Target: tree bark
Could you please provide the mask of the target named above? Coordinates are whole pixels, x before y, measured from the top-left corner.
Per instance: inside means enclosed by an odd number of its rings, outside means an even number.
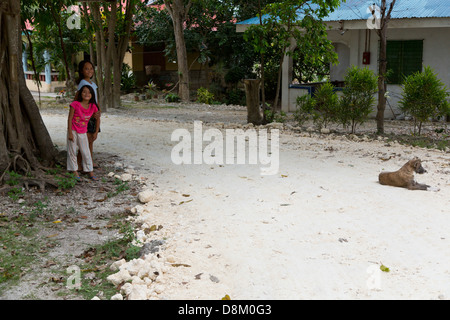
[[[392,1],[388,10],[387,11],[386,0],[382,0],[380,9],[381,13],[380,22],[380,30],[379,28],[378,33],[380,40],[379,69],[378,82],[378,102],[376,119],[377,123],[377,134],[384,134],[384,114],[386,106],[386,83],[387,61],[387,55],[386,51],[387,47],[387,34],[388,24],[390,20],[392,11],[394,7],[396,0]]]
[[[387,60],[386,49],[387,45],[386,32],[386,25],[379,31],[380,39],[379,69],[378,82],[378,102],[376,119],[377,123],[377,131],[380,135],[384,133],[384,114],[386,106],[386,96],[385,98],[386,90],[386,84]]]
[[[115,38],[114,31],[116,27],[117,13],[117,5],[111,5],[110,13],[105,6],[104,13],[108,11],[107,18],[108,29],[106,38],[103,26],[103,23],[98,3],[93,2],[90,7],[90,9],[93,19],[93,24],[96,36],[97,52],[97,72],[96,72],[98,91],[98,102],[102,112],[106,112],[109,107],[114,107],[112,74],[112,51],[115,46],[109,44],[114,44]]]
[[[261,73],[261,98],[263,114],[263,119],[264,123],[266,117],[264,111],[266,109],[265,88],[265,60],[264,53],[260,53]],[[264,25],[263,24],[262,15],[261,3],[261,0],[258,0],[258,10],[260,26]],[[260,43],[262,43],[262,34],[260,37]]]
[[[261,114],[259,94],[261,81],[258,79],[245,79],[244,82],[246,95],[247,115],[247,122],[255,125],[259,125],[263,123],[263,118]]]
[[[282,79],[282,73],[284,58],[285,54],[286,53],[282,52],[279,64],[278,74],[277,76],[277,80],[276,93],[274,103],[272,108],[272,112],[275,113],[278,109],[278,105],[280,97],[280,91]]]
[[[20,21],[20,2],[13,0],[3,0],[0,4],[0,120],[0,174],[6,170],[13,170],[27,173],[31,170],[39,170],[43,165],[47,166],[56,161],[57,151],[54,147],[49,134],[43,122],[37,105],[26,85],[22,63],[22,47]]]
[[[188,13],[192,4],[190,0],[185,7],[183,0],[164,0],[164,2],[173,22],[175,39],[176,45],[178,69],[179,85],[179,95],[182,101],[190,101],[190,95],[189,70],[184,33],[184,24],[187,18]]]
[[[102,112],[107,110],[108,107],[120,107],[121,103],[120,97],[121,95],[121,75],[123,62],[130,38],[133,12],[136,4],[136,0],[130,0],[126,2],[123,29],[117,31],[117,14],[118,10],[122,10],[122,1],[118,4],[113,1],[110,8],[104,6],[103,8],[107,18],[107,31],[105,32],[99,6],[98,3],[90,3],[90,15],[88,14],[87,3],[84,1],[83,8],[85,20],[88,25],[94,27],[96,36],[97,59],[97,85],[99,89],[99,102]]]

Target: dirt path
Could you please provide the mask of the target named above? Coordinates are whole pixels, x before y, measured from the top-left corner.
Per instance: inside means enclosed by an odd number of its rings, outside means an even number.
[[[143,243],[159,240],[164,242],[164,248],[158,254],[160,265],[157,279],[149,282],[146,276],[135,277],[124,296],[133,292],[135,298],[178,299],[220,299],[227,294],[233,299],[448,299],[450,295],[450,233],[450,154],[444,152],[403,146],[382,140],[376,141],[292,131],[282,131],[280,135],[280,157],[279,172],[275,175],[264,176],[260,174],[260,165],[219,165],[215,164],[174,165],[170,153],[178,142],[170,139],[174,131],[183,127],[193,133],[193,120],[202,120],[223,131],[223,122],[245,123],[245,110],[237,108],[208,114],[209,110],[157,108],[134,114],[115,110],[102,116],[102,131],[96,144],[96,151],[119,155],[148,181],[142,188],[153,191],[154,199],[133,209],[138,213],[135,221],[142,231],[152,225],[163,226],[160,230],[141,234]],[[415,155],[421,158],[428,172],[416,180],[440,188],[439,192],[422,192],[382,186],[376,182],[380,170],[396,170]],[[43,111],[43,117],[55,144],[65,147],[66,113]],[[389,267],[389,273],[379,270],[382,265]],[[211,127],[205,123],[204,130]]]

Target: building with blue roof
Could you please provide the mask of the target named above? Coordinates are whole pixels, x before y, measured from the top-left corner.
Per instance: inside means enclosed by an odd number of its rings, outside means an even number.
[[[450,0],[397,0],[392,13],[392,18],[388,25],[388,46],[387,50],[388,68],[391,73],[387,86],[389,94],[388,103],[385,114],[385,118],[397,118],[401,116],[397,106],[401,96],[401,82],[404,76],[422,70],[424,66],[431,66],[445,84],[450,88]],[[350,66],[367,67],[378,74],[379,38],[377,32],[380,0],[348,0],[341,3],[340,7],[326,17],[324,21],[330,29],[327,36],[334,46],[339,58],[339,65],[330,66],[330,80],[340,86],[344,86],[343,81],[346,71]],[[293,66],[297,62],[287,55],[284,60],[281,106],[283,111],[295,111],[297,97],[312,92],[313,84],[296,84],[292,74]],[[244,32],[250,25],[259,24],[259,17],[236,23],[236,32]],[[393,0],[387,0],[388,5]],[[291,49],[295,49],[295,42]]]

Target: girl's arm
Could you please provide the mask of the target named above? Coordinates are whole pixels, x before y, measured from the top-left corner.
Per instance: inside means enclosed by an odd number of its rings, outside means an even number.
[[[96,111],[93,115],[93,117],[99,121],[101,114],[100,108],[98,107],[98,103],[97,105],[97,113]]]
[[[69,107],[68,125],[68,139],[71,141],[73,141],[72,125],[73,115],[74,117],[74,111],[75,111],[73,107]]]
[[[98,108],[98,110],[94,115],[94,116],[96,119],[96,124],[95,131],[93,135],[94,142],[97,138],[97,136],[100,129],[100,111]]]

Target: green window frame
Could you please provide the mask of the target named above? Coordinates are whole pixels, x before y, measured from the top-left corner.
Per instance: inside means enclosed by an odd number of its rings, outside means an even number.
[[[387,69],[388,71],[387,84],[401,84],[404,78],[414,73],[422,71],[423,59],[423,40],[387,40]]]

